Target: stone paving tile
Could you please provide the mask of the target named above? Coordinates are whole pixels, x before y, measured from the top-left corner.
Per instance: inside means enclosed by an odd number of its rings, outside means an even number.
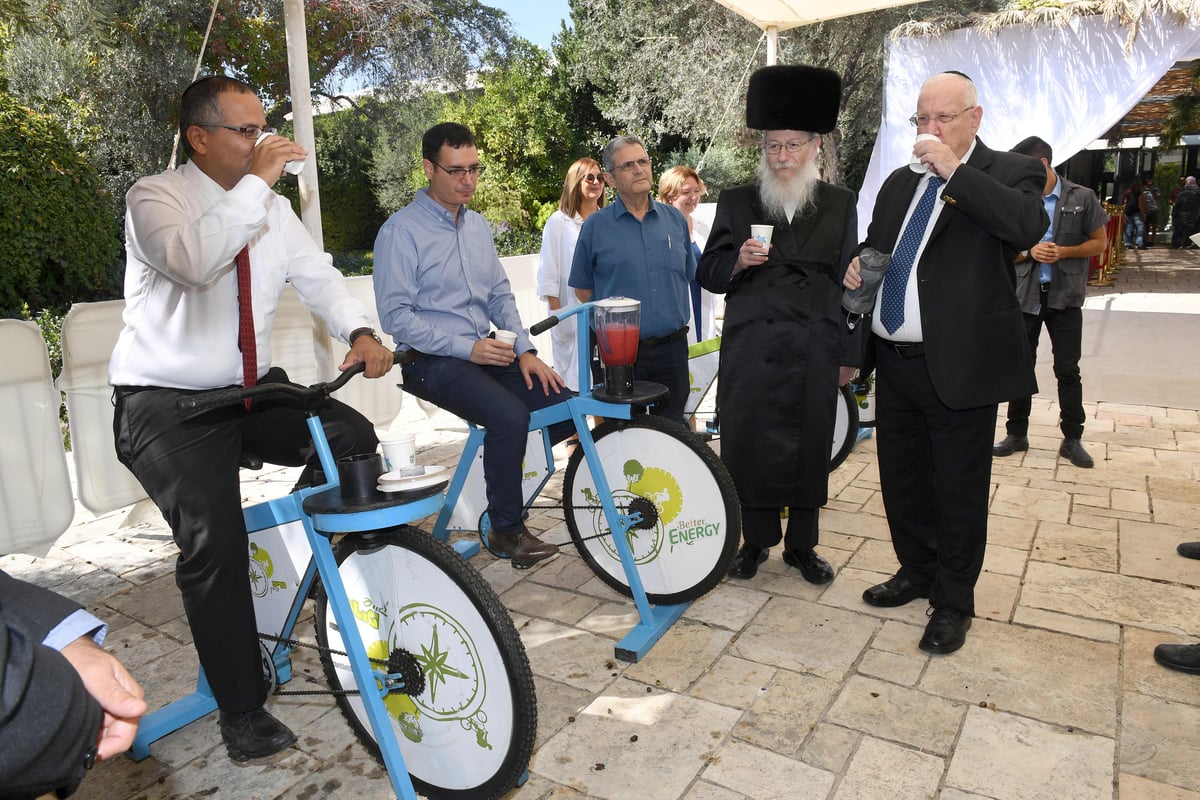
[[[561,681],[575,687],[593,692],[603,691],[626,666],[614,658],[613,641],[556,623],[540,620],[532,620],[520,628],[519,632],[535,675]]]
[[[1056,797],[1077,800],[1107,800],[1112,797],[1114,743],[1112,739],[1067,730],[1015,715],[972,707],[967,713],[960,738],[946,775],[946,785],[988,797],[1002,797],[1008,800],[1051,800]]]
[[[809,675],[778,669],[765,689],[757,696],[734,728],[734,736],[738,739],[790,757],[795,755],[806,739],[814,730],[838,692],[840,683]]]
[[[730,579],[716,591],[710,593],[691,604],[685,613],[685,618],[697,620],[714,626],[740,631],[759,611],[769,598],[765,593],[748,589],[740,582]]]
[[[802,760],[817,767],[831,772],[840,773],[855,751],[863,737],[863,733],[838,725],[823,723],[816,726],[801,751]]]
[[[636,787],[638,796],[649,800],[679,798],[712,757],[740,714],[738,710],[686,696],[655,690],[640,683],[621,679],[587,706],[573,722],[549,740],[533,757],[532,771],[597,798],[628,798],[631,775],[653,776],[653,780],[642,779]]]
[[[1191,791],[1200,791],[1200,750],[1194,733],[1200,729],[1200,707],[1132,693],[1126,695],[1123,707],[1123,724],[1120,739],[1119,763],[1121,772],[1130,774]]]
[[[1200,607],[1200,589],[1159,583],[1144,579],[1031,562],[1020,601],[1027,606],[1093,619],[1152,628],[1180,634],[1195,630],[1195,609]]]
[[[1123,520],[1120,526],[1120,561],[1122,574],[1196,586],[1200,586],[1200,561],[1181,557],[1175,549],[1184,538],[1178,528]]]
[[[507,608],[527,615],[540,617],[569,625],[575,624],[599,605],[599,601],[593,598],[543,585],[532,581],[523,581],[501,595],[501,600]]]
[[[832,607],[786,598],[773,599],[744,631],[732,647],[733,654],[746,659],[800,672],[807,672],[823,677],[838,679],[848,670],[875,631],[877,624],[873,619]]]
[[[687,620],[679,620],[671,628],[640,661],[629,665],[625,670],[624,677],[678,692],[684,692],[706,673],[719,656],[725,651],[734,634],[730,631]]]
[[[899,745],[870,737],[864,737],[834,795],[834,800],[860,800],[864,798],[889,798],[893,800],[922,800],[936,796],[937,790],[945,765],[942,758]]]
[[[1115,734],[1119,652],[1118,646],[1039,630],[976,619],[963,648],[951,658],[933,657],[918,686],[921,691],[973,705],[985,704],[990,708],[1029,716],[1048,722],[1110,736]]]
[[[854,676],[846,682],[826,717],[829,721],[868,735],[902,743],[937,755],[948,755],[953,748],[966,705],[917,690],[862,676]]]
[[[1083,619],[1078,617],[1021,606],[1017,609],[1012,620],[1015,624],[1044,629],[1050,631],[1064,633],[1082,638],[1094,639],[1098,641],[1113,643],[1119,642],[1121,634],[1121,626],[1111,623]]]
[[[1123,773],[1119,777],[1119,792],[1120,800],[1200,800],[1200,792],[1189,791],[1165,784],[1145,779],[1139,776]]]
[[[1041,523],[1030,558],[1039,561],[1086,569],[1109,572],[1116,572],[1118,563],[1118,537],[1115,530],[1110,532],[1055,523]]]
[[[824,797],[832,786],[834,775],[801,762],[739,742],[734,742],[721,749],[721,754],[712,760],[704,772],[704,780],[735,789],[751,797],[767,800],[791,800],[802,797]]]
[[[738,708],[748,708],[753,700],[766,691],[776,672],[775,668],[731,656],[725,654],[691,687],[689,692],[692,696],[713,702]]]

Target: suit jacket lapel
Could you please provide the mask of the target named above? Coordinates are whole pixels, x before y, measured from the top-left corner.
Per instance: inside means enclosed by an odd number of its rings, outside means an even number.
[[[966,163],[972,167],[985,172],[992,162],[992,151],[977,137],[974,151]],[[946,205],[938,216],[930,235],[930,240],[937,236],[947,225],[955,212],[953,206]]]

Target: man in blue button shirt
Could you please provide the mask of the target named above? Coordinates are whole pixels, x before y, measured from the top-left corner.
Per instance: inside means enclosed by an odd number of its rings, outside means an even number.
[[[491,530],[487,544],[493,554],[511,558],[515,568],[527,568],[558,553],[557,545],[542,542],[527,531],[522,518],[521,465],[524,456],[530,412],[564,400],[562,378],[537,357],[522,321],[485,217],[467,209],[483,171],[472,132],[462,124],[446,122],[427,130],[422,140],[423,168],[429,182],[409,205],[392,215],[381,228],[375,243],[374,288],[381,325],[407,353],[402,368],[404,389],[484,428],[483,465]],[[515,347],[490,336],[491,325],[517,334]],[[565,438],[570,423],[552,430],[552,438]]]
[[[1082,334],[1082,311],[1090,256],[1100,255],[1107,246],[1107,216],[1094,191],[1057,176],[1052,167],[1052,148],[1037,136],[1026,138],[1011,151],[1041,160],[1047,177],[1043,195],[1044,206],[1051,223],[1038,245],[1019,253],[1015,267],[1017,282],[1016,291],[1022,310],[1031,353],[1036,357],[1042,325],[1049,332],[1053,355],[1053,368],[1057,381],[1062,442],[1058,453],[1079,468],[1092,468],[1095,462],[1081,444],[1085,418],[1079,364]],[[1000,458],[1030,448],[1027,436],[1032,397],[1026,396],[1009,401],[1005,437],[993,447],[993,455]]]
[[[605,181],[617,190],[617,200],[591,215],[583,224],[576,247],[569,283],[582,301],[622,296],[641,301],[641,333],[634,375],[639,379],[664,384],[669,390],[668,398],[653,409],[654,414],[682,423],[689,386],[686,333],[690,310],[689,288],[698,268],[687,222],[681,211],[651,198],[652,164],[641,141],[636,136],[621,136],[610,141],[601,152]]]

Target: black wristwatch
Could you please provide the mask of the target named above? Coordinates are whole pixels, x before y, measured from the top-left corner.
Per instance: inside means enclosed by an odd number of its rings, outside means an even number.
[[[381,345],[383,344],[382,340],[373,328],[367,327],[360,327],[349,334],[348,340],[351,347],[352,347],[359,336],[368,335]]]

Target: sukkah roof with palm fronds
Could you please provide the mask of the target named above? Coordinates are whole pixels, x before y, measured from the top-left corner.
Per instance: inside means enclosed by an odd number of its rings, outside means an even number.
[[[952,14],[904,23],[890,32],[893,39],[904,38],[936,37],[964,27],[973,27],[985,33],[994,33],[1004,27],[1016,25],[1065,25],[1078,17],[1101,16],[1108,20],[1116,20],[1127,29],[1127,45],[1135,40],[1145,19],[1152,14],[1186,23],[1200,18],[1200,0],[1019,0],[1000,10],[989,13]],[[1200,133],[1200,62],[1178,64],[1161,77],[1148,94],[1103,137],[1111,140],[1141,136],[1159,136],[1172,143],[1183,135]]]

